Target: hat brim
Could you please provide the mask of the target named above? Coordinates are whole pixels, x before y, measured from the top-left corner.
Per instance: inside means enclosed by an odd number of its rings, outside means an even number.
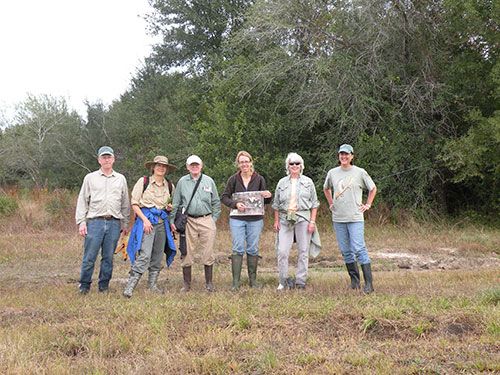
[[[158,162],[151,162],[153,161],[145,163],[145,167],[148,169],[150,169],[153,167],[157,164],[161,164],[167,166],[167,167],[169,171],[173,171],[177,169],[177,168],[175,165]]]

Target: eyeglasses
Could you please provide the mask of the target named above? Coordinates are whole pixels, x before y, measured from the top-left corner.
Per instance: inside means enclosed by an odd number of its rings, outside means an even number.
[[[251,163],[251,161],[238,161],[239,164],[247,164]]]
[[[292,166],[297,165],[301,165],[301,163],[299,162],[289,162],[289,165]]]

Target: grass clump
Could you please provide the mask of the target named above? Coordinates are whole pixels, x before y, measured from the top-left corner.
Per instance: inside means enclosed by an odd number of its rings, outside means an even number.
[[[482,293],[481,300],[483,304],[488,305],[498,306],[498,305],[500,301],[500,288],[493,288],[487,290]]]
[[[419,322],[413,326],[413,330],[417,337],[421,337],[425,336],[425,334],[429,332],[433,329],[433,325],[431,322],[427,321],[421,321]]]
[[[271,349],[268,349],[258,358],[257,363],[257,369],[265,373],[269,372],[276,368],[278,365],[278,357],[275,351]]]
[[[378,324],[378,320],[375,318],[370,317],[363,320],[361,327],[362,332],[365,333],[375,329],[375,328]]]
[[[15,199],[7,195],[2,194],[1,196],[0,194],[0,215],[5,216],[9,216],[14,214],[18,208],[18,205]]]

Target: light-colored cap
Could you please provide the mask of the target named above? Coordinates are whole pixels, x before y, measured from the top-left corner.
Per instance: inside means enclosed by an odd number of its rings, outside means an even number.
[[[169,171],[177,169],[178,168],[174,165],[169,163],[168,157],[159,155],[153,159],[153,161],[149,161],[145,163],[145,167],[148,169],[151,169],[154,165],[159,164],[161,164],[167,166]]]
[[[339,147],[338,153],[344,152],[346,153],[353,154],[353,147],[351,145],[347,144],[344,144]]]
[[[186,161],[186,165],[197,164],[202,164],[202,161],[200,157],[196,155],[192,155],[188,157]]]
[[[114,156],[114,152],[112,148],[108,146],[101,146],[98,151],[98,155],[99,157],[103,155],[109,155]]]

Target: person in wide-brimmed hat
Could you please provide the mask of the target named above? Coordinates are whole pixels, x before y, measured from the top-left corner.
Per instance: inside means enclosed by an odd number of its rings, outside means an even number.
[[[165,178],[166,174],[176,169],[175,165],[170,164],[167,157],[159,155],[152,160],[145,163],[145,167],[151,171],[151,177],[142,177],[136,182],[131,195],[132,208],[136,215],[136,220],[130,236],[127,251],[132,264],[128,281],[123,294],[127,297],[131,297],[134,289],[143,273],[149,270],[148,287],[152,292],[163,293],[157,284],[160,272],[163,267],[162,263],[163,253],[167,253],[167,267],[171,264],[176,253],[176,249],[168,219],[171,206],[171,197],[175,189],[172,183]]]
[[[177,169],[178,168],[174,165],[169,163],[169,162],[168,158],[164,156],[158,155],[152,160],[154,161],[149,161],[145,163],[145,167],[153,173],[154,171],[153,169],[156,164],[161,164],[167,166],[167,173],[171,172]]]

